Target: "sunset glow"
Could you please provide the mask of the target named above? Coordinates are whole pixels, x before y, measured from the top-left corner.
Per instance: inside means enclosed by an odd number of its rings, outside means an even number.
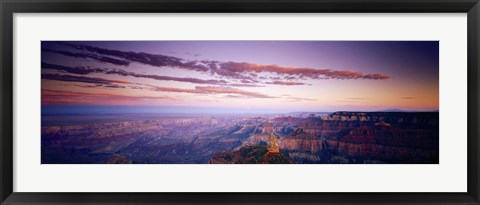
[[[144,107],[153,112],[163,112],[174,109],[195,110],[216,110],[220,112],[288,112],[375,111],[393,109],[412,111],[436,111],[439,107],[439,43],[435,41],[408,42],[404,41],[254,41],[86,41],[61,42],[43,41],[42,46],[42,106],[50,109],[63,106],[82,107],[116,107],[120,109],[131,106]]]

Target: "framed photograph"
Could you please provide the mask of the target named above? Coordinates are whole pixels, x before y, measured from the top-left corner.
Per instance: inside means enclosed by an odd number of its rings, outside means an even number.
[[[362,203],[443,204],[479,204],[478,100],[479,74],[479,6],[477,0],[388,1],[263,1],[190,1],[133,1],[129,0],[95,1],[1,1],[1,86],[1,204],[138,204],[142,203],[175,204],[349,204]]]

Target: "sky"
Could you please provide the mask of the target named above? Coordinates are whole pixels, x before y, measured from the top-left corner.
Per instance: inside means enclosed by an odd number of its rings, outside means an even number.
[[[268,113],[301,112],[370,111],[397,109],[409,111],[431,111],[438,110],[439,100],[439,41],[433,41],[88,41],[42,41],[41,46],[42,109],[62,111],[72,109],[88,108],[118,110],[141,110],[147,112],[181,111],[186,112],[233,112],[248,113],[263,112]]]

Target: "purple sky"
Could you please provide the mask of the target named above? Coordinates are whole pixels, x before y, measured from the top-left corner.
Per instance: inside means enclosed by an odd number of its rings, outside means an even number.
[[[406,110],[438,110],[438,82],[439,75],[438,42],[372,41],[143,41],[53,42],[43,41],[42,46],[42,105],[54,106],[58,105],[115,106],[193,107],[231,109],[250,111],[268,110],[279,112],[357,110],[370,111],[395,108]]]

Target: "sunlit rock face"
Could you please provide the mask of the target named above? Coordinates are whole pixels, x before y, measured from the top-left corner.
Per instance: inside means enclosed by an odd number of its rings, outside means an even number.
[[[211,164],[290,164],[294,162],[286,156],[281,152],[278,143],[277,138],[274,133],[269,133],[267,141],[267,145],[265,148],[265,141],[261,140],[256,145],[252,145],[252,143],[242,146],[234,152],[225,152],[215,153],[212,158],[209,162]]]
[[[288,164],[295,163],[291,159],[279,151],[277,152],[270,152],[267,147],[260,145],[248,145],[243,147],[236,151],[230,152],[221,152],[213,154],[212,159],[208,161],[211,164]]]
[[[278,153],[280,152],[279,147],[277,140],[277,138],[272,132],[269,136],[269,139],[267,149],[268,153],[273,153],[271,154]]]

